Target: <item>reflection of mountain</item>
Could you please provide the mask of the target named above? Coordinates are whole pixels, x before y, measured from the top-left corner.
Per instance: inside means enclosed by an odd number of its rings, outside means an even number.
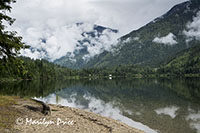
[[[60,65],[63,66],[71,68],[78,68],[82,67],[92,58],[96,55],[99,54],[105,50],[107,50],[111,48],[112,42],[113,44],[117,36],[118,30],[115,30],[101,26],[97,25],[90,26],[90,28],[86,29],[88,26],[87,24],[81,23],[76,23],[77,27],[83,28],[81,35],[82,36],[81,40],[78,40],[76,44],[76,48],[74,52],[69,52],[64,56],[54,61],[55,63]]]
[[[70,81],[69,86],[62,90],[57,92],[57,94],[61,99],[59,103],[65,105],[85,109],[102,115],[109,116],[116,119],[128,120],[124,118],[125,116],[132,119],[132,120],[141,122],[146,125],[154,129],[157,129],[162,132],[183,132],[181,133],[196,132],[192,128],[188,120],[186,120],[187,117],[192,118],[187,115],[191,114],[191,110],[198,115],[198,110],[200,110],[200,105],[195,103],[199,101],[200,99],[195,93],[200,92],[197,86],[193,86],[200,80],[196,79],[188,80],[180,79],[173,80],[161,79],[135,79],[133,80],[112,80],[76,81]],[[43,100],[51,103],[55,103],[56,99],[54,93],[43,99]],[[192,86],[198,89],[193,89],[187,86]],[[191,122],[195,123],[197,121],[193,120]]]
[[[172,79],[174,80],[166,79],[133,79],[131,80],[80,80],[68,80],[64,82],[45,82],[33,81],[13,83],[8,84],[1,83],[0,90],[0,94],[7,95],[14,95],[30,97],[45,97],[41,99],[50,103],[56,103],[88,110],[99,114],[121,120],[130,125],[137,124],[133,122],[135,121],[141,122],[151,128],[156,129],[162,132],[183,132],[181,133],[195,132],[195,129],[200,130],[198,126],[200,122],[199,119],[200,105],[199,103],[200,97],[199,79]],[[145,126],[141,128],[149,129]]]
[[[83,95],[89,93],[98,98],[102,99],[107,102],[113,100],[115,100],[114,97],[125,99],[132,99],[146,101],[144,100],[151,99],[159,100],[161,99],[167,101],[165,102],[176,101],[176,95],[185,99],[190,100],[194,102],[198,102],[200,99],[200,91],[198,86],[199,80],[197,79],[172,79],[174,80],[166,79],[150,79],[146,80],[138,79],[134,79],[134,81],[130,80],[97,80],[91,81],[87,80],[77,81],[78,80],[74,81],[73,80],[67,83],[69,84],[68,89],[63,89],[62,92],[58,93],[61,97],[67,96],[66,94],[70,95],[74,93],[76,93],[79,95]],[[164,88],[162,89],[159,88]]]

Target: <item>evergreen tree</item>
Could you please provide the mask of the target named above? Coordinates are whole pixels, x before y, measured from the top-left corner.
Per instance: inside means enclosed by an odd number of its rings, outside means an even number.
[[[19,52],[19,50],[26,47],[27,46],[23,43],[22,42],[22,38],[23,37],[17,36],[15,31],[5,31],[6,26],[2,23],[5,21],[8,22],[9,25],[12,25],[15,20],[7,15],[6,14],[7,11],[11,12],[11,8],[10,4],[17,2],[14,0],[1,0],[0,3],[0,57],[4,59],[4,60],[8,58],[9,59],[13,58],[11,57],[16,57],[16,56]]]
[[[29,47],[22,42],[22,37],[18,36],[16,31],[6,31],[6,26],[4,22],[7,22],[10,26],[14,23],[15,19],[12,18],[5,13],[10,12],[11,12],[12,7],[10,6],[11,4],[17,2],[14,0],[1,0],[0,3],[0,72],[1,76],[5,76],[1,73],[8,74],[12,72],[12,73],[19,74],[23,73],[23,62],[15,58],[19,54],[19,51],[23,48],[27,48]],[[15,67],[12,70],[11,72],[11,67]]]

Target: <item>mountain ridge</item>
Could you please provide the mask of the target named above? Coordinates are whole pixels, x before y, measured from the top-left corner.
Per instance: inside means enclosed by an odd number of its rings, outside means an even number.
[[[140,28],[137,30],[133,31],[126,35],[121,37],[118,44],[113,48],[111,52],[105,51],[99,55],[96,56],[87,63],[84,67],[88,68],[93,67],[99,68],[100,67],[111,67],[119,65],[128,64],[132,64],[142,66],[148,65],[154,67],[158,66],[168,60],[174,56],[179,52],[190,47],[197,45],[199,41],[195,40],[190,41],[188,46],[187,36],[182,32],[187,29],[187,24],[192,21],[195,16],[196,16],[200,9],[200,1],[196,0],[192,0],[190,1],[184,2],[174,6],[166,13],[160,17],[157,18],[153,21]],[[160,43],[165,41],[167,44]],[[168,42],[166,41],[166,37],[168,37]],[[177,43],[175,44],[171,43],[172,41]],[[157,37],[157,42],[155,41]]]

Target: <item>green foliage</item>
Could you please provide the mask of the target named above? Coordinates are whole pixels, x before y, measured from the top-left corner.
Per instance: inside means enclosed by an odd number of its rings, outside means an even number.
[[[0,4],[0,10],[3,12],[0,12],[0,57],[4,59],[5,59],[9,58],[14,57],[18,54],[20,49],[28,47],[23,43],[22,42],[22,37],[18,36],[15,35],[18,34],[14,31],[5,31],[6,26],[2,23],[5,21],[8,22],[9,25],[12,25],[15,19],[12,18],[6,15],[6,11],[11,11],[11,7],[10,4],[15,2],[15,0],[7,0],[5,1],[1,1]]]
[[[107,77],[111,74],[113,78],[118,77],[167,77],[171,76],[194,77],[199,77],[200,75],[200,46],[198,43],[197,45],[193,47],[180,52],[177,54],[170,60],[166,63],[161,64],[160,66],[156,68],[152,67],[135,65],[118,65],[111,67],[99,67],[95,68],[83,69],[80,72],[80,76],[86,76],[90,75],[90,77]]]
[[[80,77],[93,78],[106,78],[113,77],[111,78],[128,77],[134,77],[138,78],[145,77],[149,77],[153,76],[157,74],[155,69],[148,67],[140,67],[132,65],[121,65],[110,68],[106,67],[100,68],[95,68],[83,69],[78,73]]]
[[[175,57],[165,65],[162,66],[159,71],[161,72],[159,73],[172,73],[178,75],[196,74],[200,74],[200,45],[198,45],[196,46],[181,52]]]
[[[0,69],[0,79],[22,79],[31,80],[35,79],[40,80],[63,80],[67,79],[78,78],[78,70],[74,70],[59,66],[49,62],[45,60],[38,60],[40,59],[34,60],[27,57],[19,57],[21,58],[17,58],[18,61],[12,62],[7,62],[7,63],[3,65],[4,69]],[[0,63],[2,63],[1,61]]]
[[[2,23],[6,22],[4,21],[8,22],[9,25],[12,25],[15,19],[12,18],[7,15],[6,14],[7,11],[11,12],[11,8],[10,4],[17,2],[14,0],[4,0],[0,2],[0,42],[0,71],[1,77],[5,76],[4,74],[10,75],[11,74],[16,75],[14,74],[19,74],[23,75],[26,73],[23,69],[22,61],[18,59],[16,59],[16,57],[19,53],[19,51],[23,48],[27,48],[29,47],[22,42],[22,37],[15,35],[18,34],[14,31],[5,31],[6,26]]]

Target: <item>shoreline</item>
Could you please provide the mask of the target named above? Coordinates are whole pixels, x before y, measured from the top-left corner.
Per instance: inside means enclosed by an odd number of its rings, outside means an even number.
[[[21,98],[17,97],[7,97],[5,98],[9,98],[13,100],[13,103],[12,103],[7,106],[12,112],[16,112],[18,114],[12,115],[15,116],[11,118],[13,122],[11,127],[10,128],[6,128],[0,129],[0,131],[7,132],[18,132],[22,133],[31,132],[61,132],[80,133],[84,132],[91,133],[122,133],[120,132],[127,133],[142,133],[144,132],[140,130],[129,126],[119,121],[109,118],[98,115],[84,110],[58,105],[48,104],[51,110],[51,113],[45,116],[42,112],[43,109],[42,104],[30,99]],[[0,117],[5,116],[0,113]],[[0,106],[1,109],[2,108],[4,106]]]
[[[182,75],[170,73],[165,73],[167,74],[134,74],[130,76],[111,76],[113,77],[105,76],[94,75],[92,76],[71,76],[70,78],[70,76],[64,79],[65,80],[72,80],[89,79],[111,79],[109,78],[114,79],[119,79],[123,78],[130,79],[134,79],[151,78],[164,78],[168,79],[171,78],[169,79],[176,78],[200,78],[200,74],[196,73],[198,74],[182,74]],[[27,81],[42,80],[40,79],[28,79],[16,78],[10,77],[12,78],[7,77],[9,78],[0,78],[0,83],[12,82]],[[55,79],[49,79],[46,81],[50,81]]]

